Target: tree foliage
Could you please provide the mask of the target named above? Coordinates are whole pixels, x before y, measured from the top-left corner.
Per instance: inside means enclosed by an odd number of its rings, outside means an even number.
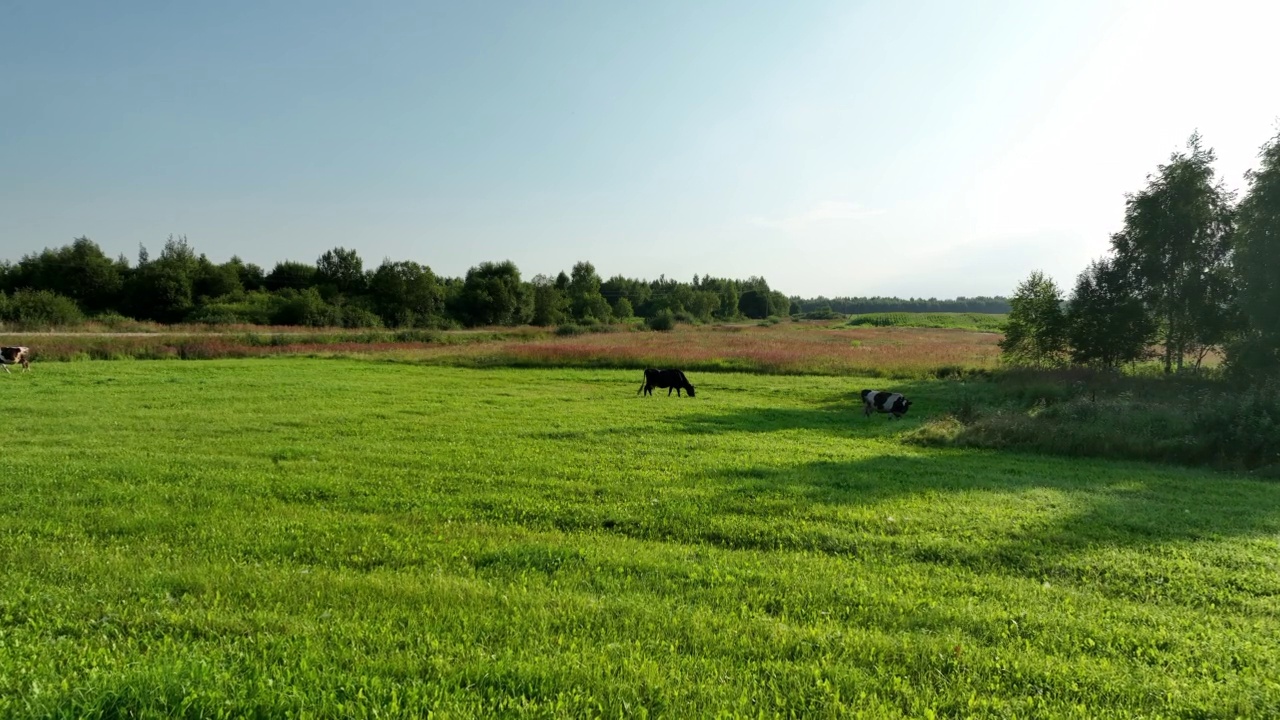
[[[373,309],[385,324],[392,327],[428,327],[438,324],[443,318],[444,294],[440,282],[430,268],[411,261],[384,261],[369,279],[368,285]]]
[[[534,308],[531,288],[521,283],[520,272],[512,261],[498,263],[486,262],[470,269],[467,274],[458,299],[458,306],[466,324],[472,326],[496,325],[507,326],[527,323],[532,317]]]
[[[1011,309],[1006,323],[1005,336],[999,344],[1006,360],[1010,364],[1043,367],[1061,364],[1066,348],[1066,318],[1062,309],[1062,293],[1054,282],[1040,271],[1035,271],[1019,285],[1010,301]]]
[[[38,254],[26,256],[6,273],[6,290],[31,289],[46,290],[70,299],[81,309],[91,312],[100,312],[119,305],[128,263],[112,260],[103,253],[99,246],[87,237],[74,238],[71,244],[57,249],[46,249]]]
[[[1239,304],[1245,329],[1238,341],[1229,347],[1228,362],[1237,369],[1280,376],[1280,133],[1263,146],[1260,153],[1260,167],[1245,174],[1250,186],[1237,211],[1236,252],[1234,266],[1240,282]]]
[[[1131,280],[1110,258],[1092,262],[1080,275],[1068,305],[1066,334],[1072,362],[1111,368],[1146,357],[1149,343],[1156,329]]]
[[[1111,238],[1118,267],[1132,279],[1148,310],[1159,323],[1158,336],[1163,347],[1165,372],[1182,368],[1188,352],[1202,358],[1204,349],[1222,343],[1230,332],[1233,285],[1230,270],[1233,221],[1232,194],[1219,182],[1215,182],[1213,150],[1202,147],[1200,135],[1192,134],[1185,152],[1173,153],[1168,164],[1160,165],[1155,175],[1149,176],[1147,187],[1127,198],[1124,228]]]
[[[337,247],[324,253],[317,259],[315,280],[320,286],[330,288],[335,292],[345,294],[359,293],[365,289],[366,279],[363,269],[363,263],[356,250]]]
[[[567,289],[570,311],[573,318],[578,321],[591,320],[606,322],[610,320],[612,315],[611,308],[601,292],[602,282],[593,265],[589,262],[578,262],[573,266]]]

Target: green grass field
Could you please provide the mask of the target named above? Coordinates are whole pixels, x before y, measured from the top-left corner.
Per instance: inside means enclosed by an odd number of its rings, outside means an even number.
[[[890,313],[869,313],[852,315],[846,324],[851,326],[935,328],[952,329],[960,329],[987,332],[1001,332],[1008,315],[985,313],[916,313],[892,312]]]
[[[417,717],[563,716],[1024,717],[1280,717],[1280,485],[1223,474],[1149,465],[906,446],[898,437],[953,401],[954,385],[939,381],[892,385],[917,400],[906,421],[861,417],[855,393],[887,382],[834,377],[693,373],[697,398],[636,397],[640,373],[610,370],[475,370],[378,361],[273,358],[246,360],[50,363],[0,381],[9,423],[0,466],[0,717]]]

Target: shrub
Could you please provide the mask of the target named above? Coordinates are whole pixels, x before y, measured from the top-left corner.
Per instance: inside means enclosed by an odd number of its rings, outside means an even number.
[[[23,328],[38,328],[59,327],[80,324],[85,318],[74,300],[47,290],[17,290],[4,306],[4,320]]]
[[[664,309],[652,317],[648,319],[647,324],[651,330],[660,331],[669,331],[673,330],[676,324],[676,318],[672,312]]]
[[[286,325],[320,327],[340,325],[339,310],[326,303],[315,288],[307,288],[300,292],[289,289],[283,290],[277,295],[271,315],[271,324]]]
[[[805,320],[828,320],[843,319],[845,316],[841,313],[833,311],[829,308],[822,308],[812,311],[804,313],[798,317]]]
[[[381,318],[374,312],[365,308],[347,305],[338,309],[342,327],[351,329],[358,328],[382,328]]]
[[[109,330],[114,331],[122,331],[128,329],[138,329],[140,322],[114,311],[108,311],[92,317],[93,321],[100,324]]]
[[[1087,456],[1156,461],[1280,474],[1280,386],[1273,384],[1259,388],[1230,387],[1209,381],[1178,378],[1125,378],[1113,373],[1062,372],[1014,373],[988,384],[976,395],[965,392],[943,418],[930,421],[908,435],[908,441],[918,444],[1010,449],[1074,456]]]
[[[211,325],[223,325],[242,324],[249,321],[236,312],[234,308],[226,305],[206,305],[198,308],[186,317],[186,321],[190,323],[197,323]]]

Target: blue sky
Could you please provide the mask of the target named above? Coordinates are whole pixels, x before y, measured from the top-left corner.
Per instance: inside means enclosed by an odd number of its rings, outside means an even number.
[[[1280,25],[1280,3],[1103,1],[1050,3],[654,2],[431,3],[388,0],[382,2],[0,3],[0,258],[11,259],[88,234],[108,252],[135,258],[140,242],[155,253],[170,233],[181,234],[216,262],[237,255],[268,268],[283,259],[310,261],[334,245],[356,248],[370,268],[385,258],[416,260],[450,276],[482,261],[512,259],[528,278],[590,259],[603,276],[764,276],[788,294],[939,296],[1008,293],[1031,269],[1044,269],[1066,287],[1121,224],[1124,198],[1197,127],[1218,153],[1221,176],[1236,189],[1280,116],[1273,29]]]

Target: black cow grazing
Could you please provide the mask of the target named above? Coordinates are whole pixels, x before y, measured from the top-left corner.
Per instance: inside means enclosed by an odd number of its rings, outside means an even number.
[[[899,393],[895,393],[871,390],[862,390],[861,395],[864,405],[864,417],[870,416],[873,412],[888,413],[894,418],[900,419],[908,410],[912,402]]]
[[[689,397],[695,397],[695,390],[682,371],[677,369],[667,369],[661,370],[649,368],[644,371],[644,382],[636,394],[643,392],[646,396],[651,396],[653,387],[664,388],[669,388],[668,396],[673,388],[679,398],[681,389],[687,391]]]
[[[6,373],[10,372],[8,366],[12,364],[20,364],[23,368],[24,372],[29,369],[29,348],[21,346],[9,346],[5,347],[0,347],[0,366],[3,366]]]

